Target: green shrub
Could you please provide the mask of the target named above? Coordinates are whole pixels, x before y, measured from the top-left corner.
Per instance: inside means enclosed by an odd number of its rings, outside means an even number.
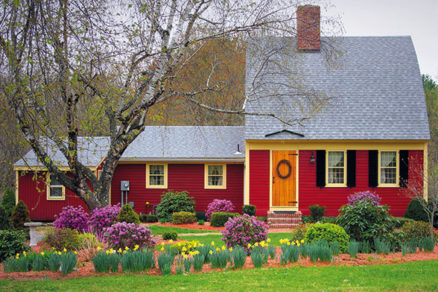
[[[0,230],[0,262],[3,262],[7,258],[11,256],[15,256],[17,253],[21,253],[29,250],[28,246],[24,244],[25,236],[22,231],[18,231]]]
[[[214,227],[223,227],[226,222],[227,222],[229,218],[233,218],[239,216],[239,214],[237,213],[218,212],[217,212],[216,212],[212,214],[210,222],[210,225]]]
[[[175,212],[185,211],[188,212],[195,212],[195,202],[193,198],[188,196],[189,193],[186,191],[178,192],[174,192],[170,191],[162,194],[161,200],[157,207],[157,214],[160,219],[163,218],[168,221],[172,221],[172,214]]]
[[[79,240],[80,244],[79,249],[94,249],[99,247],[103,247],[103,243],[99,241],[95,235],[91,233],[81,233],[83,234],[79,234]]]
[[[420,240],[431,236],[431,231],[430,226],[428,223],[420,221],[411,221],[413,222],[408,222],[404,224],[400,231],[402,231],[411,238],[416,240]]]
[[[305,235],[305,239],[306,243],[310,243],[317,242],[322,240],[326,240],[330,244],[334,242],[339,242],[339,247],[342,252],[344,252],[348,249],[349,236],[341,226],[329,223],[318,223],[310,226],[307,230]]]
[[[55,248],[57,250],[63,250],[64,248],[68,250],[77,250],[81,247],[81,243],[78,231],[73,229],[54,229],[49,232],[43,240],[51,247]]]
[[[10,217],[12,213],[12,211],[16,204],[15,198],[15,194],[13,189],[12,188],[8,188],[5,192],[2,199],[1,204],[1,205],[9,218]]]
[[[392,218],[394,225],[395,228],[401,228],[406,222],[410,222],[414,221],[413,219],[401,217],[392,217]]]
[[[296,241],[300,242],[303,240],[304,240],[307,229],[312,225],[309,223],[305,224],[298,225],[292,233],[291,242],[296,242]]]
[[[160,217],[159,222],[163,224],[167,222],[168,222],[166,218],[161,218]]]
[[[256,212],[256,206],[254,205],[244,205],[242,209],[242,213],[245,214],[247,214],[251,216],[255,216]]]
[[[267,216],[256,216],[257,220],[264,222],[267,222]]]
[[[203,220],[199,220],[198,223],[198,225],[204,225],[205,223],[205,221]]]
[[[145,214],[143,214],[139,216],[139,218],[142,223],[153,223],[158,222],[158,217],[155,215]]]
[[[0,230],[10,230],[12,226],[11,225],[10,219],[9,217],[2,206],[0,206]]]
[[[124,222],[129,223],[140,224],[140,222],[138,214],[135,212],[130,204],[125,204],[121,209],[119,215],[118,213],[117,222]]]
[[[167,231],[163,232],[162,236],[163,240],[177,240],[178,236],[178,233],[174,231]]]
[[[313,222],[317,222],[321,221],[321,220],[324,215],[326,211],[326,206],[312,205],[308,207],[310,208],[309,209],[311,214],[311,221]]]
[[[392,231],[394,225],[388,212],[388,206],[384,205],[377,205],[371,200],[358,200],[352,205],[344,205],[340,210],[340,215],[338,216],[337,223],[344,228],[351,239],[355,239],[357,241],[368,241],[372,243],[374,238],[382,237],[387,233]]]
[[[337,220],[337,217],[322,217],[320,221],[322,223],[329,223],[336,224]]]
[[[302,217],[301,219],[303,224],[312,223],[311,217],[309,216],[302,216]]]
[[[403,230],[393,230],[389,232],[380,237],[380,239],[384,241],[390,246],[391,250],[396,251],[400,251],[403,243],[407,241],[409,237],[408,233],[407,235]]]
[[[197,214],[188,212],[182,211],[180,212],[176,212],[172,214],[172,223],[175,224],[181,224],[192,223],[196,222],[196,215]]]
[[[207,221],[206,217],[205,212],[196,212],[196,217],[197,221],[203,220],[204,222]]]
[[[412,219],[416,221],[422,221],[427,222],[429,221],[428,216],[422,205],[419,200],[423,200],[418,198],[413,198],[415,199],[412,199],[407,208],[405,212],[404,217],[407,218]]]
[[[24,225],[24,223],[29,222],[31,221],[29,215],[29,211],[26,205],[23,201],[20,200],[17,205],[13,208],[11,215],[11,222],[14,228],[17,229],[26,229]]]

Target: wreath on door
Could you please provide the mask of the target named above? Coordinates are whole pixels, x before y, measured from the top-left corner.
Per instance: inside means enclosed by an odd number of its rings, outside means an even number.
[[[291,165],[289,161],[285,159],[284,159],[280,161],[279,161],[276,168],[278,177],[282,178],[283,179],[289,178],[291,174],[292,170],[292,169]],[[283,164],[285,164],[287,166],[288,170],[286,174],[285,175],[281,174],[280,170],[280,166]]]

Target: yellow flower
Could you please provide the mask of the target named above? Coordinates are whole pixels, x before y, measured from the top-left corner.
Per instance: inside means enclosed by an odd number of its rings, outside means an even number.
[[[222,246],[222,250],[225,250],[227,248],[224,246]]]
[[[211,244],[213,247],[215,245],[214,241],[212,241]]]
[[[110,252],[109,250],[106,250],[106,251],[107,256]]]
[[[127,253],[126,249],[124,252],[123,250],[123,254],[126,254]]]
[[[101,249],[101,247],[97,247],[97,251],[100,251]]]
[[[290,242],[287,242],[287,245],[290,245]]]
[[[213,254],[213,253],[210,249],[209,254]]]
[[[43,257],[45,253],[43,252],[40,253]]]
[[[257,241],[254,245],[254,246],[258,246],[259,244]]]
[[[220,248],[216,248],[216,251],[220,251]]]
[[[18,253],[17,252],[16,257],[19,257],[21,255]]]
[[[118,250],[118,253],[121,253],[122,251],[122,249],[120,247]]]
[[[298,248],[300,245],[300,243],[297,243]]]
[[[173,242],[172,238],[171,240],[170,238],[169,243],[172,244]]]
[[[67,252],[67,249],[65,248],[64,247],[63,252]]]
[[[229,249],[230,253],[233,249],[231,246]]]
[[[165,250],[163,246],[161,249],[161,251],[164,251]]]
[[[77,251],[74,251],[74,254],[77,254]]]
[[[184,256],[185,254],[185,252],[183,252],[180,254]]]
[[[146,202],[146,205],[149,205],[149,202]]]
[[[247,247],[250,248],[251,246],[252,245],[248,243]]]
[[[58,251],[58,255],[61,255],[63,253],[59,252]]]
[[[129,251],[129,247],[125,247],[126,252],[128,249]]]
[[[186,259],[187,259],[188,256],[187,255],[183,255],[183,258]]]
[[[304,239],[303,240],[302,238],[301,243],[304,243]]]
[[[271,241],[270,237],[269,239],[268,237],[267,242],[270,243]]]
[[[188,248],[184,247],[183,246],[182,251],[187,251],[187,249]]]

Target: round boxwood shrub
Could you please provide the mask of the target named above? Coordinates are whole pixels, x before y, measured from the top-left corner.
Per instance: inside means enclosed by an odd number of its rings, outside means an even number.
[[[335,224],[327,223],[318,223],[312,225],[307,229],[304,240],[309,243],[316,242],[323,240],[325,240],[330,244],[338,241],[341,252],[346,252],[348,247],[349,241],[349,236],[341,226]]]
[[[405,233],[411,239],[420,240],[431,236],[431,227],[428,223],[421,221],[408,221],[401,227],[401,231]]]
[[[254,205],[244,205],[242,209],[242,213],[245,214],[246,214],[250,216],[255,216],[256,214],[256,206]]]
[[[242,246],[247,252],[249,251],[248,244],[252,245],[257,242],[265,241],[267,238],[267,233],[269,228],[267,224],[263,222],[256,219],[256,217],[245,214],[244,215],[236,217],[229,218],[225,225],[225,229],[226,230],[222,231],[223,237],[222,239],[225,243],[227,247]],[[217,213],[213,213],[212,222],[214,217]]]
[[[15,256],[17,253],[21,253],[30,249],[24,242],[25,238],[24,232],[20,231],[0,230],[0,262],[2,262],[6,259],[11,256]]]
[[[191,212],[191,213],[195,211],[195,202],[193,198],[188,196],[189,193],[186,191],[178,192],[174,192],[170,191],[162,194],[161,200],[157,207],[157,214],[160,219],[164,219],[169,223],[172,219],[172,215],[174,212],[178,212],[182,211]]]
[[[178,233],[175,231],[165,231],[167,232],[163,232],[162,237],[163,240],[177,240],[178,236]]]
[[[29,211],[25,203],[21,200],[20,200],[14,208],[13,208],[11,216],[11,222],[14,228],[17,229],[21,229],[21,230],[25,229],[24,223],[29,222],[31,221],[29,215]]]
[[[117,218],[120,211],[120,205],[118,204],[116,205],[108,205],[104,207],[94,209],[90,217],[88,222],[89,226],[91,232],[97,236],[99,240],[103,240],[105,229],[111,226],[117,222]]]
[[[119,222],[108,228],[107,229],[106,240],[110,248],[117,249],[123,249],[126,247],[133,249],[137,244],[140,249],[145,248],[153,248],[155,245],[155,240],[152,238],[150,229],[149,229],[142,225],[137,225],[133,223]]]
[[[65,248],[68,250],[76,250],[80,249],[81,245],[80,237],[79,236],[79,232],[74,229],[65,228],[61,229],[54,229],[47,234],[43,241],[47,243],[51,247],[55,248],[57,250],[61,250]]]
[[[138,214],[135,212],[130,204],[126,204],[124,205],[123,205],[118,215],[117,220],[119,222],[133,223],[138,225],[139,223],[140,225],[140,220]]]
[[[312,205],[310,207],[309,205],[310,214],[311,214],[310,216],[312,223],[318,222],[321,221],[321,220],[326,212],[326,206]]]
[[[420,202],[421,199],[417,198],[413,198],[410,202],[405,212],[404,217],[412,219],[416,221],[422,221],[427,222],[429,221],[428,216]]]
[[[214,227],[223,227],[226,222],[227,222],[229,218],[233,218],[240,215],[241,214],[235,213],[221,212],[217,212],[212,214],[210,222],[210,225]]]
[[[196,222],[196,215],[197,214],[183,211],[181,212],[176,212],[172,214],[172,223],[175,224],[181,224],[192,223]]]
[[[216,212],[231,212],[235,210],[234,206],[232,202],[228,200],[223,199],[225,200],[214,199],[208,206],[205,215],[208,221],[209,220],[211,219],[211,215]]]
[[[4,209],[8,217],[10,217],[13,209],[14,208],[16,204],[15,199],[15,194],[13,189],[9,188],[5,191],[1,203],[1,205]]]
[[[6,212],[2,206],[0,206],[0,230],[10,230],[12,226],[11,225],[10,219]]]
[[[88,213],[84,210],[82,206],[75,207],[73,206],[67,206],[62,208],[62,212],[58,215],[55,215],[56,220],[53,223],[55,228],[59,229],[64,228],[76,229],[80,233],[86,232],[88,229]]]

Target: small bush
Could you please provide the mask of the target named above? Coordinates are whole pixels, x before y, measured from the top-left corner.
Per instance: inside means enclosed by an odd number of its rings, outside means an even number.
[[[205,215],[207,219],[207,220],[211,220],[211,217],[213,213],[220,212],[227,212],[229,213],[235,210],[234,206],[232,202],[228,200],[224,200],[214,199],[208,206]]]
[[[29,250],[28,246],[24,244],[25,239],[25,235],[21,231],[17,231],[1,230],[0,233],[0,262],[3,262],[7,258],[11,256],[15,256],[17,253],[21,253]]]
[[[324,215],[326,211],[326,206],[312,205],[308,207],[310,208],[309,209],[311,214],[311,221],[313,222],[317,222],[321,221],[321,220]]]
[[[10,219],[8,215],[2,206],[0,206],[0,230],[10,230],[12,226],[11,225]]]
[[[100,242],[94,234],[88,233],[84,233],[79,235],[80,247],[80,249],[95,249],[99,247],[103,247],[103,243]]]
[[[142,223],[153,223],[158,222],[158,217],[155,215],[145,214],[143,214],[139,216],[139,218]]]
[[[291,241],[294,242],[299,241],[297,242],[302,242],[300,241],[304,240],[307,229],[312,225],[308,223],[309,224],[304,224],[298,225],[292,233]]]
[[[1,204],[1,205],[9,218],[10,217],[14,208],[16,204],[15,199],[15,194],[13,189],[12,188],[8,188],[5,192],[2,199]]]
[[[421,221],[428,222],[429,220],[428,216],[422,205],[419,200],[423,200],[419,198],[415,198],[410,201],[410,202],[405,212],[404,217],[407,218],[412,219],[416,221]]]
[[[159,222],[163,224],[167,222],[167,219],[165,218],[161,218],[160,217]]]
[[[320,221],[322,223],[329,223],[336,224],[337,220],[337,217],[322,217]]]
[[[198,223],[198,225],[204,225],[205,223],[205,221],[203,220],[199,220]]]
[[[157,207],[157,214],[160,219],[165,219],[167,222],[171,221],[173,213],[182,211],[191,212],[195,212],[195,202],[193,198],[188,196],[189,193],[186,191],[178,192],[174,192],[170,191],[162,194],[161,200]]]
[[[24,223],[29,222],[31,221],[29,215],[29,211],[25,203],[21,200],[20,200],[17,205],[13,208],[11,215],[11,222],[14,228],[17,229],[25,229]]]
[[[117,222],[124,222],[129,223],[140,224],[140,222],[138,214],[135,212],[130,204],[125,204],[121,209],[119,215],[118,213]]]
[[[204,220],[202,221],[207,221],[207,219],[205,215],[205,212],[196,212],[196,217],[197,221]]]
[[[228,218],[233,218],[238,216],[241,214],[235,213],[229,213],[221,212],[217,212],[212,214],[210,222],[210,225],[214,227],[223,227],[225,223],[230,219]]]
[[[392,217],[392,218],[394,225],[395,228],[401,228],[405,223],[414,221],[413,219],[401,217]]]
[[[245,214],[246,214],[250,216],[255,216],[256,214],[256,206],[254,205],[244,205],[242,209],[242,213]]]
[[[167,231],[163,232],[162,236],[163,240],[177,240],[178,236],[178,233],[174,231]]]
[[[59,229],[63,228],[76,229],[80,233],[86,232],[88,229],[88,213],[84,210],[82,206],[75,207],[73,206],[67,206],[62,208],[62,212],[58,215],[55,215],[54,227]]]
[[[188,212],[182,211],[180,212],[176,212],[172,214],[172,223],[175,224],[181,224],[192,223],[196,222],[196,215],[197,214]]]
[[[63,228],[65,229],[54,229],[47,234],[43,240],[51,247],[55,248],[57,250],[63,250],[64,248],[68,250],[77,250],[80,248],[81,244],[78,231],[74,229]]]
[[[153,248],[155,245],[155,240],[152,238],[150,229],[149,229],[144,226],[133,223],[119,222],[106,229],[108,234],[106,237],[109,247],[116,249],[128,247],[128,248],[132,249],[136,246],[141,249],[146,248]]]
[[[101,240],[104,238],[105,229],[111,226],[117,222],[117,217],[120,211],[120,205],[118,204],[113,206],[109,205],[103,207],[94,209],[90,217],[88,222],[90,230],[93,234],[97,235],[98,239]]]
[[[252,245],[259,242],[265,241],[267,238],[268,226],[267,224],[256,219],[256,217],[245,214],[238,217],[230,218],[225,224],[225,229],[226,230],[222,231],[223,237],[222,239],[225,243],[227,247],[231,247],[240,246],[244,248],[248,253],[249,249],[248,244]],[[211,224],[216,221],[215,217],[217,213],[213,213]]]
[[[348,248],[349,236],[341,226],[333,224],[327,223],[318,223],[310,226],[307,231],[305,235],[305,241],[309,243],[316,242],[323,240],[326,240],[330,244],[334,242],[338,242],[341,252],[345,252]]]
[[[401,230],[411,238],[416,240],[420,240],[431,236],[431,231],[430,226],[428,223],[420,221],[414,221],[410,222],[406,222],[402,227]]]

